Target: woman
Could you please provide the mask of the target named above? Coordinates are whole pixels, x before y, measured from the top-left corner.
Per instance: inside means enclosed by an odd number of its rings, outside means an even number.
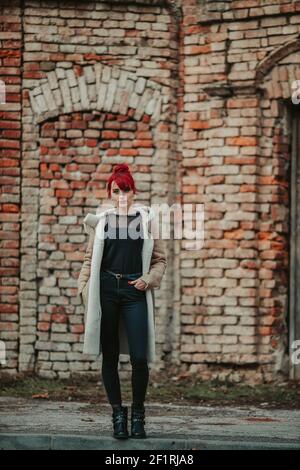
[[[84,220],[84,227],[90,238],[78,280],[78,292],[85,306],[85,330],[83,354],[103,354],[102,369],[102,376],[108,399],[112,407],[113,436],[117,438],[128,438],[127,421],[128,408],[122,405],[120,385],[118,372],[119,354],[129,354],[132,367],[132,376],[131,437],[146,438],[144,426],[145,414],[144,402],[149,379],[148,362],[155,360],[155,331],[154,314],[155,306],[153,289],[159,288],[166,266],[166,256],[162,240],[151,237],[155,229],[155,223],[151,209],[142,205],[134,205],[133,200],[137,189],[127,164],[116,165],[108,181],[107,188],[109,198],[114,205],[103,208],[97,215],[87,214]]]

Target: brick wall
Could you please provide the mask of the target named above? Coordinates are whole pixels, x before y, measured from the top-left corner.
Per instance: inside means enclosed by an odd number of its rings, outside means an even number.
[[[20,225],[21,189],[21,87],[22,74],[21,70],[22,60],[22,20],[19,2],[12,2],[9,9],[0,6],[0,78],[5,84],[5,92],[6,104],[0,104],[0,172],[1,189],[0,238],[1,242],[0,289],[1,294],[0,305],[0,338],[5,344],[7,360],[7,370],[13,372],[17,370],[18,364],[20,315],[19,310],[20,282]]]
[[[83,336],[83,308],[76,297],[76,281],[86,247],[82,221],[87,212],[94,212],[106,194],[105,184],[115,162],[128,162],[135,172],[140,200],[148,204],[158,202],[203,203],[205,208],[205,246],[199,251],[186,251],[179,240],[167,242],[168,268],[161,290],[157,291],[157,369],[168,367],[205,378],[220,377],[240,381],[268,381],[287,374],[287,350],[289,207],[289,179],[290,143],[288,103],[291,95],[290,82],[299,78],[299,57],[300,1],[221,1],[197,0],[158,2],[143,1],[71,2],[26,0],[1,2],[0,76],[7,84],[7,104],[0,106],[1,198],[1,337],[8,346],[7,372],[34,370],[41,375],[66,377],[73,373],[98,373],[99,363],[81,355]],[[124,358],[121,370],[126,374],[130,367]]]
[[[3,225],[3,237],[11,237],[8,229],[14,232],[21,253],[15,257],[22,262],[19,270],[9,271],[8,261],[3,258],[2,267],[3,302],[1,336],[3,340],[16,339],[16,330],[19,330],[18,343],[12,344],[8,355],[7,370],[11,372],[33,370],[44,376],[65,377],[74,372],[91,373],[100,366],[81,354],[83,337],[83,308],[77,297],[77,277],[82,263],[87,241],[82,222],[87,212],[95,212],[106,194],[106,181],[116,162],[127,161],[137,176],[138,200],[149,204],[153,201],[171,201],[175,197],[176,153],[177,26],[166,7],[135,4],[129,6],[121,3],[78,2],[67,6],[62,2],[26,1],[21,12],[18,3],[4,5],[1,13],[11,21],[18,21],[23,41],[17,48],[23,62],[22,87],[22,114],[23,132],[17,143],[22,143],[22,165],[20,179],[14,188],[22,194],[22,201],[15,207],[3,203],[3,213],[21,211],[12,219],[4,218],[2,223],[14,220],[21,221],[20,226]],[[170,316],[172,312],[172,261],[170,271],[157,298],[158,357],[163,361],[163,352],[170,330]],[[19,307],[12,305],[11,277],[13,273],[20,282],[20,291],[15,293],[15,299],[19,301]],[[2,244],[6,254],[12,262],[12,254],[7,251],[10,246]],[[171,260],[174,248],[170,246]]]
[[[218,2],[218,8],[213,9],[213,2],[186,2],[183,6],[185,103],[182,120],[184,124],[182,147],[183,183],[183,201],[204,203],[206,212],[205,246],[198,255],[182,253],[181,344],[181,360],[190,364],[190,371],[200,372],[202,377],[227,376],[235,380],[270,380],[288,372],[287,353],[288,292],[289,196],[289,149],[288,104],[291,99],[291,83],[299,78],[299,2],[248,2]]]

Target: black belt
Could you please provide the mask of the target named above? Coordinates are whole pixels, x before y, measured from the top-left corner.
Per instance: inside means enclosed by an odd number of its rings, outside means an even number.
[[[123,278],[125,278],[129,276],[135,275],[139,276],[143,273],[142,272],[134,273],[130,273],[126,274],[122,273],[116,273],[111,271],[107,269],[104,269],[103,271],[113,275],[118,279]]]

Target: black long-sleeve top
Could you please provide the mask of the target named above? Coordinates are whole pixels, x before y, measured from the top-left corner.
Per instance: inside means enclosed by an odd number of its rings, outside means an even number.
[[[101,269],[107,269],[117,273],[133,273],[142,272],[142,254],[143,240],[142,217],[139,211],[134,215],[112,213],[107,215],[107,220],[104,229],[104,248],[101,266]]]

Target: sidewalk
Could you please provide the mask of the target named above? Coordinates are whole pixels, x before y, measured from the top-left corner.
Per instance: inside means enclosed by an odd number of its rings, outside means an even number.
[[[265,410],[253,407],[239,407],[183,406],[152,403],[146,403],[146,421],[145,427],[148,437],[144,439],[128,439],[123,441],[112,438],[111,407],[107,404],[97,404],[5,397],[0,399],[0,449],[135,449],[160,450],[174,449],[300,449],[300,410]],[[123,405],[131,405],[124,401]]]

